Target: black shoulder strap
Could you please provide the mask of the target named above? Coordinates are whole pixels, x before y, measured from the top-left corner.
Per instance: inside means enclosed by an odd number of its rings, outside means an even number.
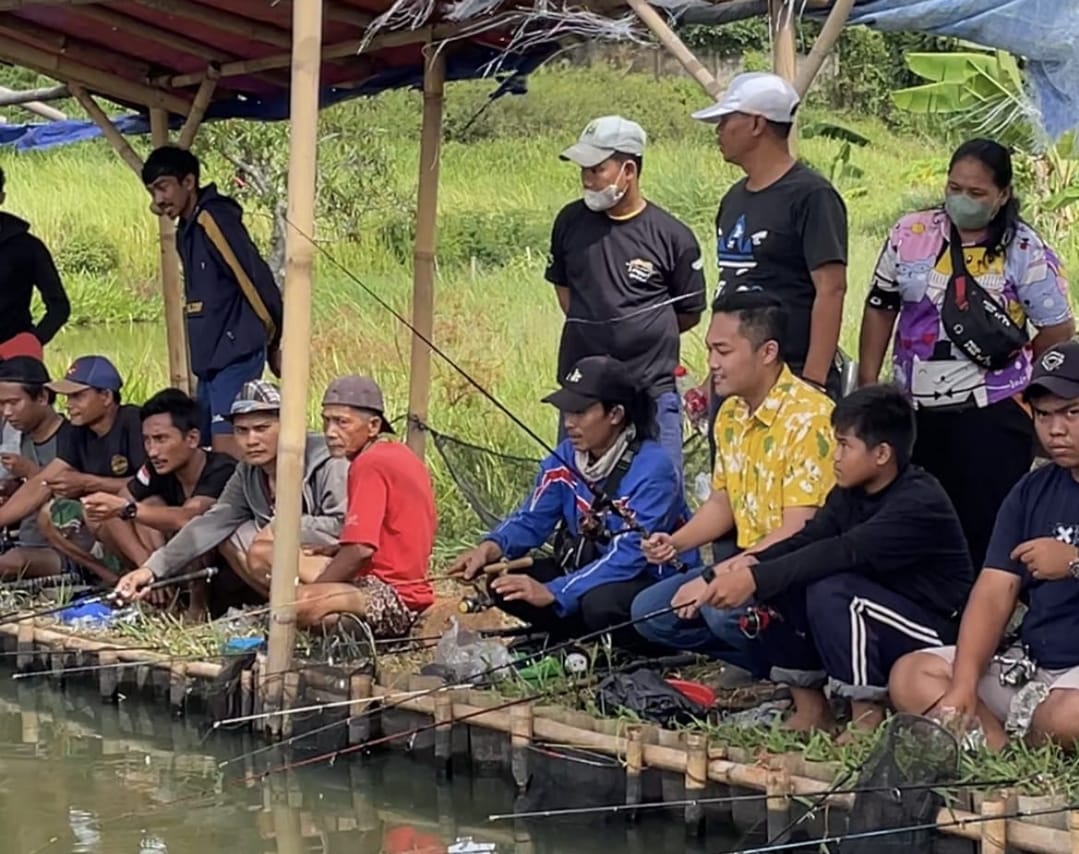
[[[612,501],[617,499],[617,493],[624,477],[629,470],[636,455],[640,448],[640,441],[634,440],[627,447],[604,482],[592,505],[593,513],[603,509],[599,505],[606,500]]]

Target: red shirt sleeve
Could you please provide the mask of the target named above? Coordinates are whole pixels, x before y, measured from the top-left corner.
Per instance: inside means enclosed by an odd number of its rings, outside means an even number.
[[[361,454],[351,465],[348,478],[348,502],[346,516],[339,539],[341,544],[361,544],[378,551],[387,504],[388,492],[387,483],[379,468]]]

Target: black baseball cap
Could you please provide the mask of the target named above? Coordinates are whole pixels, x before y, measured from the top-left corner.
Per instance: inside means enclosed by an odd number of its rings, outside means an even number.
[[[51,381],[47,368],[41,361],[31,356],[19,355],[0,362],[0,382],[10,382],[37,385],[45,385]]]
[[[1041,392],[1047,392],[1066,400],[1079,399],[1079,340],[1071,339],[1047,349],[1034,363],[1032,379],[1023,394],[1024,400],[1029,400],[1031,396]]]
[[[579,360],[560,382],[561,388],[544,398],[542,402],[551,404],[563,412],[577,413],[585,411],[598,402],[629,404],[637,393],[636,383],[624,363],[608,356],[590,356]]]

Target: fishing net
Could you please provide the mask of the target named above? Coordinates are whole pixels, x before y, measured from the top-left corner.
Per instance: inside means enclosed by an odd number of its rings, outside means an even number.
[[[420,428],[429,435],[452,480],[471,509],[485,526],[492,528],[502,521],[532,490],[540,462],[538,458],[513,455],[480,446],[440,432],[424,422],[419,422]],[[710,447],[706,437],[700,432],[686,428],[684,448],[684,468],[690,504],[694,508],[707,496],[708,474],[711,469]]]
[[[958,742],[948,731],[932,720],[914,715],[896,715],[886,724],[880,740],[862,767],[856,786],[860,791],[855,800],[848,827],[848,834],[853,835],[888,829],[932,825],[944,799],[929,787],[956,780],[958,774],[960,750]],[[840,846],[840,854],[929,854],[932,850],[933,832],[927,829],[896,832],[859,839],[844,839]]]

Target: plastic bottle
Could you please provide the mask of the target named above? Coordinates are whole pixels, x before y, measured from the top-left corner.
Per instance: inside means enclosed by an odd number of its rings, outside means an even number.
[[[683,409],[692,428],[703,434],[707,434],[708,420],[708,400],[707,396],[692,379],[684,366],[680,365],[675,369],[676,387],[682,399]]]

